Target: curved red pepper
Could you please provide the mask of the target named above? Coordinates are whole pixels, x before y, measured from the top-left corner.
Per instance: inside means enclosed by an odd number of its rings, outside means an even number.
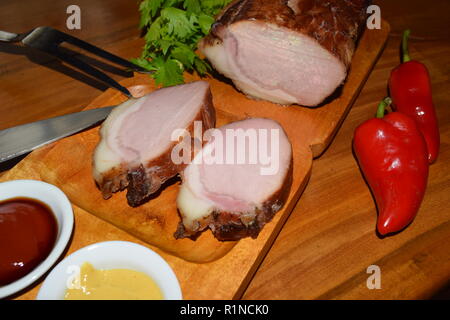
[[[377,230],[382,235],[399,231],[406,227],[415,217],[419,208],[425,192],[428,175],[428,165],[426,143],[415,121],[410,117],[402,113],[394,112],[384,116],[384,110],[390,99],[388,98],[380,104],[377,117],[366,121],[357,128],[354,135],[353,146],[359,165],[374,196],[378,210]]]
[[[390,76],[389,83],[390,94],[392,99],[395,110],[408,115],[415,119],[426,141],[428,150],[428,158],[430,163],[435,161],[439,152],[440,139],[438,123],[432,99],[430,76],[425,65],[417,61],[410,60],[407,43],[410,31],[406,30],[403,36],[403,63],[392,71]]]

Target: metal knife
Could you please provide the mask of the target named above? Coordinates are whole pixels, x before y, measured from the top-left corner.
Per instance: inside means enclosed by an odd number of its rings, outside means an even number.
[[[88,110],[56,117],[10,128],[0,131],[0,163],[7,161],[31,151],[37,148],[71,135],[83,130],[105,119],[115,106],[101,108]]]

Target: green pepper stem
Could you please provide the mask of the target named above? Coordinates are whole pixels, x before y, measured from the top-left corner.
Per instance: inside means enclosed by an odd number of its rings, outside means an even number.
[[[402,61],[403,63],[407,62],[411,60],[409,53],[408,45],[408,41],[410,34],[410,30],[408,29],[406,30],[405,30],[403,34],[402,45],[402,53],[403,53],[402,57]]]
[[[378,107],[376,115],[377,116],[375,117],[380,119],[384,117],[386,107],[391,105],[392,101],[390,97],[387,97],[381,101]]]

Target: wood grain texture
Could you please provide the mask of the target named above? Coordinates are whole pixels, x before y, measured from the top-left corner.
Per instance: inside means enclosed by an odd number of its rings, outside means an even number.
[[[394,298],[428,298],[447,284],[450,278],[450,261],[448,239],[450,233],[449,218],[450,169],[447,164],[450,159],[450,115],[447,107],[450,101],[448,92],[450,68],[450,40],[446,14],[450,10],[448,0],[435,0],[432,6],[419,0],[407,0],[390,1],[378,1],[384,18],[390,22],[394,31],[382,56],[329,149],[317,142],[316,156],[326,149],[322,157],[314,161],[311,178],[305,191],[272,247],[263,248],[269,252],[254,277],[242,276],[244,284],[251,282],[247,289],[242,285],[235,297],[244,292],[243,299],[353,298],[359,299]],[[432,75],[434,97],[441,128],[442,150],[437,163],[431,167],[429,185],[425,199],[416,221],[406,230],[394,237],[379,239],[374,235],[376,214],[372,198],[362,178],[351,152],[351,137],[356,126],[373,115],[378,102],[386,93],[386,85],[390,70],[398,64],[399,33],[406,27],[412,27],[416,39],[411,41],[411,55],[427,64]],[[41,57],[7,45],[0,44],[0,121],[0,128],[81,110],[87,103],[95,98],[103,87],[97,84],[97,89],[73,79],[87,79],[64,68],[47,57]],[[118,0],[96,1],[78,0],[77,4],[83,9],[82,30],[71,33],[126,58],[138,56],[143,43],[137,28],[138,15],[136,3]],[[47,25],[65,30],[65,8],[72,2],[43,0],[37,1],[0,2],[0,29],[17,32],[25,31],[38,25]],[[143,243],[123,231],[75,207],[76,230],[86,229],[85,235],[75,232],[68,252],[97,241],[94,236],[97,229],[105,230],[101,240],[126,240]],[[367,278],[365,271],[369,264],[378,264],[382,271],[382,290],[368,290],[364,284]],[[218,274],[216,295],[209,298],[230,296],[228,289],[221,286],[227,274]],[[37,172],[39,164],[30,161],[18,163],[24,173]],[[34,286],[15,298],[33,299],[39,286]],[[202,286],[201,282],[183,287],[188,297]],[[178,275],[185,279],[194,280],[192,272],[185,270]],[[237,264],[230,259],[227,264],[232,268]],[[175,265],[180,262],[175,258],[170,264]],[[263,260],[261,255],[254,264]]]
[[[291,142],[293,150],[293,179],[290,193],[286,204],[264,228],[257,239],[243,239],[236,243],[220,242],[214,239],[209,231],[204,232],[195,243],[189,239],[176,240],[172,237],[179,219],[174,199],[179,187],[176,183],[166,187],[157,198],[138,208],[129,208],[123,192],[109,200],[103,200],[92,179],[91,171],[92,151],[98,141],[98,128],[94,128],[77,135],[64,139],[45,149],[45,152],[33,152],[4,176],[2,180],[20,179],[29,176],[57,185],[64,191],[78,211],[87,211],[143,240],[166,259],[174,270],[181,284],[184,297],[194,299],[228,299],[240,297],[244,289],[268,250],[307,184],[311,169],[313,155],[311,145],[325,147],[350,108],[383,47],[389,31],[389,25],[384,22],[382,30],[365,32],[354,55],[353,64],[347,80],[338,97],[320,108],[310,109],[293,106],[285,107],[266,102],[249,99],[229,84],[212,78],[208,79],[213,96],[213,102],[217,112],[217,125],[221,125],[248,117],[264,117],[276,120],[282,125]],[[76,237],[87,237],[96,242],[104,241],[103,234],[113,227],[109,225],[101,229],[97,228],[94,233],[81,226],[89,226],[93,217],[88,215],[76,220],[77,227],[74,232],[74,239],[70,244],[69,251],[82,247]],[[137,75],[122,82],[137,97],[155,89],[147,75]],[[120,93],[110,89],[90,103],[87,109],[118,104],[125,99]],[[165,222],[152,229],[146,228],[146,221],[155,217]],[[185,260],[199,262],[208,262],[200,264]],[[195,282],[198,286],[192,287]]]
[[[377,1],[381,8],[382,17],[391,23],[391,36],[381,57],[335,139],[322,157],[314,161],[311,179],[303,195],[242,298],[250,299],[420,299],[433,297],[437,292],[449,285],[450,277],[450,196],[450,108],[449,80],[450,72],[450,35],[446,14],[450,9],[449,1],[434,1],[432,5],[419,1]],[[360,123],[374,116],[377,104],[387,93],[387,81],[391,70],[399,64],[400,35],[405,28],[411,28],[413,37],[409,43],[412,57],[425,63],[431,73],[434,101],[439,119],[441,136],[441,151],[438,161],[430,167],[428,188],[420,210],[414,222],[404,231],[392,237],[381,239],[375,235],[376,210],[372,196],[363,179],[351,150],[351,142],[354,130]],[[374,263],[381,268],[381,290],[369,290],[365,284],[369,275],[365,270]]]
[[[100,139],[99,126],[62,140],[55,144],[45,157],[39,158],[33,158],[33,162],[43,162],[42,168],[39,173],[42,180],[57,186],[67,195],[73,204],[120,228],[129,232],[136,237],[165,251],[186,260],[200,263],[215,260],[225,255],[234,246],[235,242],[218,242],[210,232],[205,232],[195,241],[188,239],[175,239],[174,234],[180,220],[176,205],[176,199],[179,189],[180,179],[172,178],[144,204],[134,208],[130,207],[126,198],[126,192],[119,192],[115,194],[108,200],[104,200],[101,192],[97,187],[93,178],[93,153]],[[122,81],[123,85],[127,87],[134,97],[139,97],[156,89],[147,75],[137,75],[136,77]],[[89,105],[88,109],[119,104],[126,100],[126,96],[115,90],[108,90]],[[222,113],[218,123],[229,122],[235,119]],[[22,161],[30,161],[26,159]]]

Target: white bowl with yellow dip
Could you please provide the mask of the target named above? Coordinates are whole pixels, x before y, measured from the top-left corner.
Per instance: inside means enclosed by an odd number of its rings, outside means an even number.
[[[150,249],[132,242],[120,241],[109,241],[94,244],[83,248],[71,254],[62,261],[52,270],[43,283],[39,291],[36,300],[61,300],[66,299],[71,300],[125,300],[154,299],[177,300],[182,299],[181,287],[172,269],[162,257]]]

